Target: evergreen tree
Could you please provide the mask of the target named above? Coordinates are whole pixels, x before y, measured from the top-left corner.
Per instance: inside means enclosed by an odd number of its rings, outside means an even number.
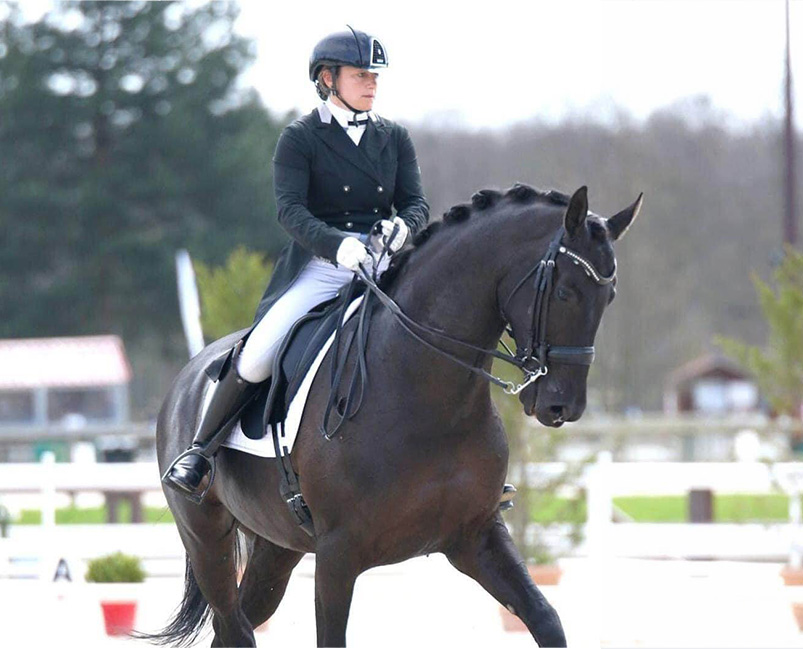
[[[753,278],[762,311],[769,327],[769,334],[765,349],[748,345],[738,340],[721,337],[717,341],[726,352],[740,363],[755,376],[760,388],[777,412],[800,418],[803,404],[803,254],[787,246],[785,258],[774,274],[778,292],[757,277]]]
[[[238,247],[229,257],[224,266],[212,267],[200,262],[194,262],[202,308],[202,326],[206,341],[214,340],[248,326],[252,323],[256,308],[272,273],[273,266],[271,262],[265,262],[261,254],[247,251],[244,247]]]
[[[281,126],[263,109],[254,92],[236,89],[237,76],[254,60],[254,45],[231,31],[238,11],[233,3],[215,2],[191,10],[177,2],[66,2],[35,24],[26,24],[13,3],[0,9],[0,71],[0,225],[4,244],[0,250],[0,337],[116,332],[131,340],[146,336],[176,337],[180,332],[173,265],[174,250],[183,247],[209,261],[222,261],[236,245],[246,242],[266,253],[275,253],[284,241],[273,214],[271,156]]]

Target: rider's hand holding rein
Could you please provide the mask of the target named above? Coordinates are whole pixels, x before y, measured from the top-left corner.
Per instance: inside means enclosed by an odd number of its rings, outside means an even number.
[[[398,252],[403,246],[406,241],[409,234],[409,229],[406,223],[400,217],[396,216],[391,220],[384,219],[379,223],[382,229],[383,241],[386,245],[393,232],[394,228],[398,226],[398,231],[391,241],[390,246],[390,254]]]
[[[361,264],[365,266],[371,262],[371,257],[366,247],[358,239],[351,237],[346,237],[342,242],[338,248],[336,258],[337,263],[345,267],[354,272],[358,271]]]

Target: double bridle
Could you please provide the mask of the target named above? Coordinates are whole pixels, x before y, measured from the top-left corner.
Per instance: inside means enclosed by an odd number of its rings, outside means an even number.
[[[399,305],[376,285],[376,277],[371,277],[361,265],[362,279],[383,305],[387,307],[404,329],[417,340],[434,351],[476,374],[503,388],[506,394],[515,395],[547,373],[550,362],[590,366],[594,359],[595,351],[593,346],[550,346],[546,339],[548,314],[556,260],[559,254],[564,254],[584,270],[587,276],[600,286],[610,284],[616,278],[616,264],[608,277],[599,273],[592,263],[562,243],[565,231],[562,226],[552,240],[544,256],[516,285],[509,295],[500,313],[507,324],[506,331],[515,339],[505,310],[513,296],[533,274],[535,291],[531,325],[525,349],[518,347],[515,354],[501,341],[507,353],[476,346],[452,337],[430,327],[416,322],[403,313]],[[422,338],[414,329],[468,349],[492,356],[519,368],[524,374],[524,381],[518,385],[495,376],[480,367],[469,364]],[[388,240],[380,260],[390,246]],[[379,265],[376,261],[374,269]]]

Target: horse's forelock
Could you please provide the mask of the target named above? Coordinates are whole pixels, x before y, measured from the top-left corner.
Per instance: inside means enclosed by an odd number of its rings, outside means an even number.
[[[597,250],[597,252],[600,256],[600,260],[594,262],[600,265],[600,271],[604,274],[612,273],[615,256],[612,243],[612,239],[604,218],[590,212],[586,222],[586,228],[591,242]]]
[[[609,232],[603,220],[599,217],[591,217],[587,219],[588,229],[592,239],[598,242],[607,242],[609,239]]]

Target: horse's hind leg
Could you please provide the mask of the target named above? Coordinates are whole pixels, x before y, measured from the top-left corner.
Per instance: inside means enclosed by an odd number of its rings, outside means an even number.
[[[242,610],[251,624],[255,628],[270,618],[276,610],[285,593],[287,585],[293,570],[305,553],[286,549],[276,545],[261,537],[256,536],[249,551],[248,562],[239,590]]]
[[[503,605],[520,617],[541,647],[566,647],[566,638],[558,615],[533,582],[520,555],[498,513],[484,528],[462,540],[445,555],[456,568],[474,579]]]
[[[176,515],[178,529],[189,558],[195,578],[204,597],[214,612],[213,625],[215,635],[212,647],[256,647],[252,627],[241,609],[238,595],[235,550],[237,521],[222,505],[207,500],[199,506],[188,503],[172,503],[171,508]]]

